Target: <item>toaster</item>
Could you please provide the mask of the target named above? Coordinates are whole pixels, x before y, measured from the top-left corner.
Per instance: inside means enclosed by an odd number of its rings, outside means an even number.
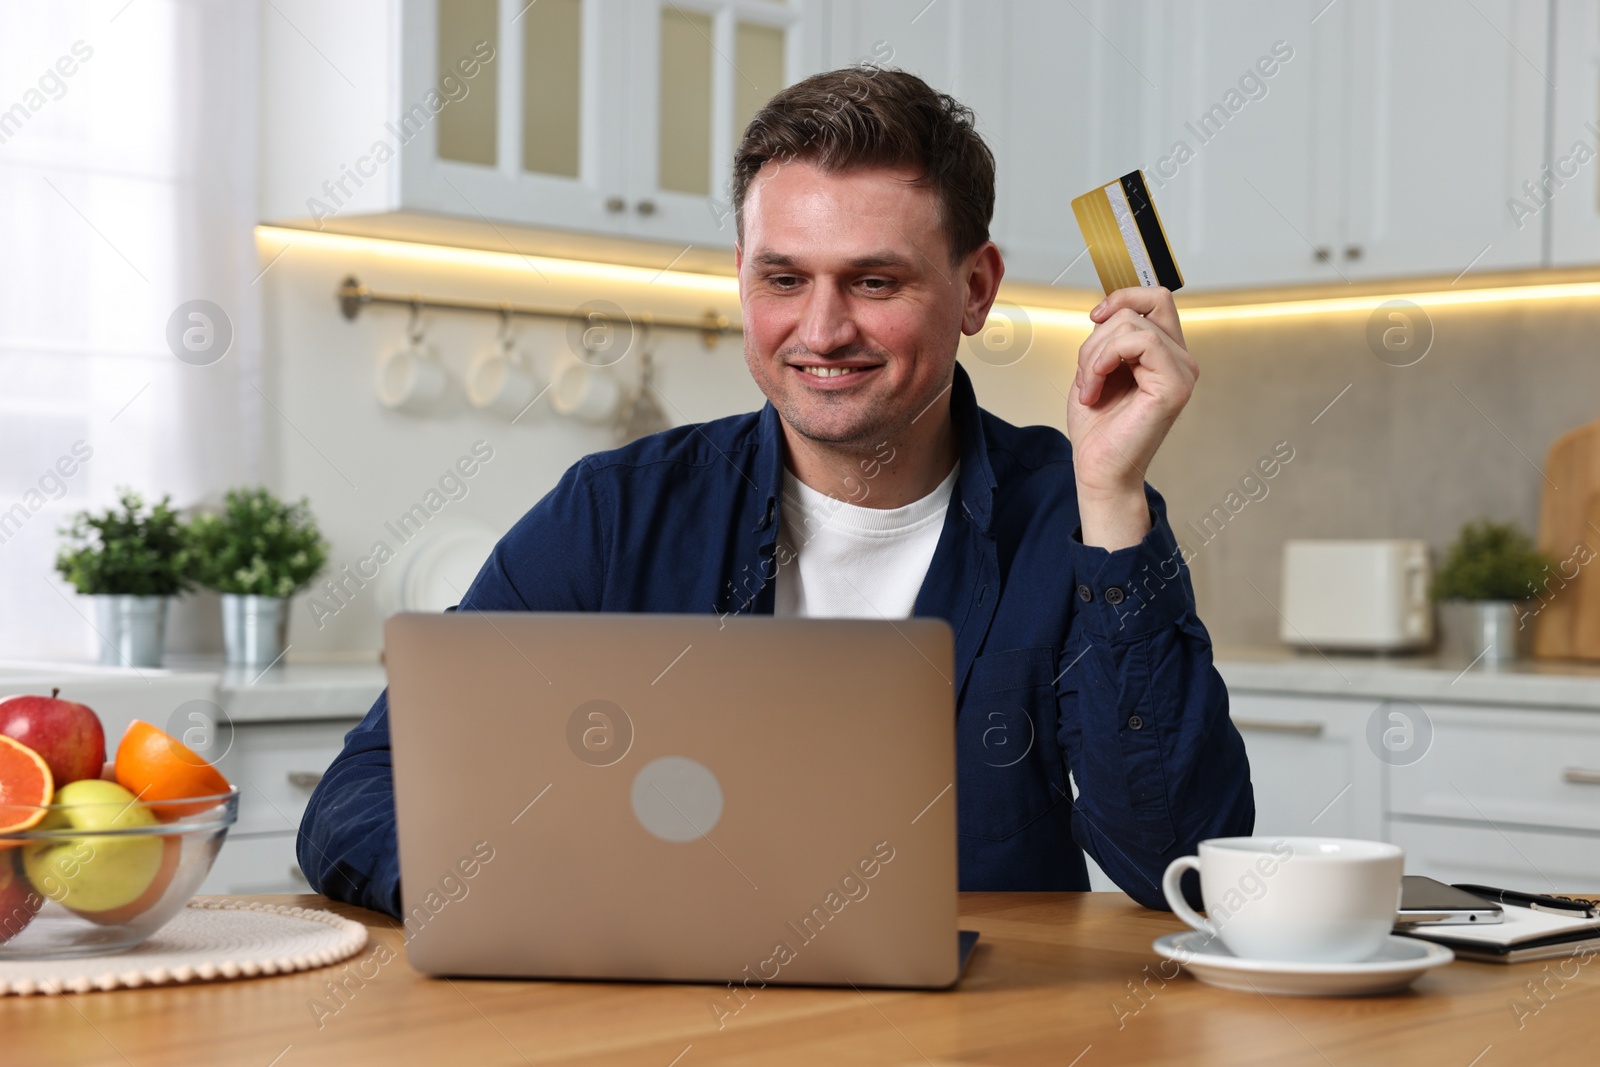
[[[1431,572],[1427,542],[1420,540],[1291,540],[1284,543],[1280,637],[1287,644],[1357,651],[1386,651],[1425,647],[1433,642],[1433,616],[1429,595]]]

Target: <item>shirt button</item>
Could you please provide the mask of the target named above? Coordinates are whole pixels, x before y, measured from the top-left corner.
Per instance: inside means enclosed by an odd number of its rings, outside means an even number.
[[[1136,714],[1129,717],[1127,721],[1128,728],[1135,730],[1141,730],[1144,724],[1141,716]]]
[[[1115,606],[1121,604],[1125,598],[1125,593],[1120,587],[1114,586],[1109,586],[1104,592],[1104,598],[1108,604]]]
[[[1086,603],[1091,602],[1093,598],[1092,590],[1085,584],[1080,584],[1077,588],[1077,595],[1080,600]]]

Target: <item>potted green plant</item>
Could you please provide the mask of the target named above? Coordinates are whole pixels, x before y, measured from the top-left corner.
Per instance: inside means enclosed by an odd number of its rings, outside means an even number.
[[[162,662],[168,600],[190,587],[184,526],[167,496],[147,510],[139,494],[124,488],[119,495],[120,506],[97,514],[80,511],[61,532],[67,537],[57,556],[55,568],[79,593],[94,597],[103,664],[158,667]]]
[[[1486,520],[1464,524],[1456,541],[1449,548],[1443,565],[1434,578],[1433,595],[1440,604],[1447,633],[1454,633],[1461,653],[1488,666],[1514,661],[1527,650],[1528,633],[1521,620],[1523,605],[1534,597],[1554,561],[1534,546],[1528,536],[1513,524],[1496,523]]]
[[[225,656],[229,664],[264,666],[278,662],[286,648],[289,598],[307,588],[326,563],[328,546],[310,512],[306,499],[287,504],[265,488],[229,490],[221,514],[201,513],[191,521],[189,529],[193,577],[203,587],[221,593]]]

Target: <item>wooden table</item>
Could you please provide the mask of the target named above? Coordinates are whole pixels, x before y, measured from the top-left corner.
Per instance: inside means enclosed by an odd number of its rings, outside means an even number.
[[[0,1062],[10,1067],[111,1064],[135,1067],[354,1065],[625,1064],[647,1067],[698,1067],[709,1064],[1043,1064],[1084,1067],[1112,1064],[1390,1064],[1482,1067],[1595,1063],[1600,1057],[1600,957],[1567,965],[1567,980],[1543,962],[1508,966],[1458,962],[1425,975],[1408,993],[1377,998],[1315,999],[1225,992],[1184,976],[1162,981],[1151,941],[1181,927],[1170,915],[1143,910],[1120,894],[963,894],[963,927],[981,931],[982,939],[957,990],[939,993],[774,988],[761,989],[720,1031],[708,1005],[719,988],[705,986],[427,979],[404,962],[402,931],[389,918],[310,895],[250,898],[333,910],[368,924],[372,939],[365,951],[342,965],[289,976],[52,997],[0,997]]]

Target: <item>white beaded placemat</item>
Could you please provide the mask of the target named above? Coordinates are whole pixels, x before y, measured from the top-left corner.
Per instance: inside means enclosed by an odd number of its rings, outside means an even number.
[[[192,901],[167,924],[139,946],[116,955],[55,960],[0,961],[0,995],[77,993],[164,984],[282,974],[319,968],[351,957],[367,944],[367,930],[360,923],[320,910],[216,898]]]

